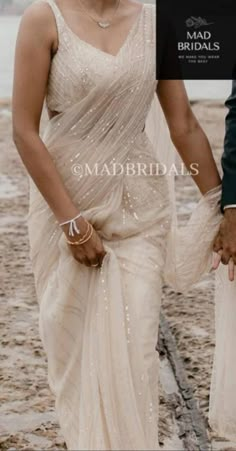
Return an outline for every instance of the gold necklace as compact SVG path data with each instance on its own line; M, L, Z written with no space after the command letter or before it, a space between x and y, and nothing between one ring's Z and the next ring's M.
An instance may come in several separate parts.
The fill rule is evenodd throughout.
M84 6L82 2L80 1L81 5L82 4L84 12L94 21L95 21L98 26L104 29L110 26L112 22L112 20L98 20L93 17L87 10ZM116 8L115 9L112 17L113 19L117 11L120 4L120 0L117 0Z

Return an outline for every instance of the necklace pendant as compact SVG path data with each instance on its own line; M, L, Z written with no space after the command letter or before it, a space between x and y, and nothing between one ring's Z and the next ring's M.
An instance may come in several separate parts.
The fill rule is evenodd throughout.
M98 21L97 23L100 27L104 29L110 26L110 22L106 22Z

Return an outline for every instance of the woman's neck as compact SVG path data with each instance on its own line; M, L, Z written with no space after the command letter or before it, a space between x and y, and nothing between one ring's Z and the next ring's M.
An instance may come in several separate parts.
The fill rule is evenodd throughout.
M112 11L117 6L117 2L121 1L119 0L82 0L82 5L88 9L94 11L97 15L102 16L104 12L108 11ZM78 3L80 3L80 0L78 0Z

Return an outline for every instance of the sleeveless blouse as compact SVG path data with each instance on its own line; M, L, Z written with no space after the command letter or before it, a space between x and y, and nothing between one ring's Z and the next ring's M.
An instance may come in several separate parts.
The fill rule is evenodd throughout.
M84 98L93 87L97 85L102 78L108 77L109 82L112 78L112 73L123 66L124 70L124 76L126 75L125 70L126 64L132 65L133 60L142 59L144 50L146 51L146 45L151 46L155 53L155 6L151 4L144 4L142 9L129 31L117 54L113 55L98 48L87 42L74 33L65 20L59 8L54 0L37 0L44 1L49 4L54 14L57 27L58 37L58 49L52 60L49 74L46 97L46 104L50 110L54 111L63 112L74 103L78 100ZM150 71L150 77L153 77L153 64ZM152 61L152 63L155 59L155 54Z

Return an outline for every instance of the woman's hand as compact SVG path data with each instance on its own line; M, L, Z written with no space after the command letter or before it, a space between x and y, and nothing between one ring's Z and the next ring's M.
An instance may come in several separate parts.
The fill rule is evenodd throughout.
M93 227L91 238L83 244L77 245L72 245L68 244L72 253L73 257L79 262L89 267L94 266L100 267L102 264L103 259L106 253L102 241L100 237ZM77 241L84 236L86 232L88 227L88 223L83 217L79 217L76 221L76 225L77 224L81 233L76 235L73 237L69 236L68 231L69 228L68 225L62 226L67 239L72 242L76 242Z

